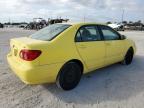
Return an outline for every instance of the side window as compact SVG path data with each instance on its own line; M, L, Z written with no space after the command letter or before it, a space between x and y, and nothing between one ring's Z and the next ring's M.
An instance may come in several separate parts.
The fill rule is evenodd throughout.
M121 37L117 34L119 33L117 33L110 28L106 26L100 26L102 32L105 40L119 40L120 38Z
M77 42L78 42L82 41L80 31L78 31L76 37Z
M87 41L96 41L101 40L101 38L99 34L98 30L96 26L90 26L92 25L88 26L85 26L81 27L77 33L76 37L76 41L78 42L82 41L86 42Z

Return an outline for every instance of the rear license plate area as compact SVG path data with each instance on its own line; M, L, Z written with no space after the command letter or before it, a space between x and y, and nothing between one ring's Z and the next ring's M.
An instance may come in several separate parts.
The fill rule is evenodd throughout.
M15 48L13 52L14 56L17 56L18 50L16 49Z
M18 52L18 50L15 46L14 44L12 48L13 50L12 49L13 52L13 56L17 56Z

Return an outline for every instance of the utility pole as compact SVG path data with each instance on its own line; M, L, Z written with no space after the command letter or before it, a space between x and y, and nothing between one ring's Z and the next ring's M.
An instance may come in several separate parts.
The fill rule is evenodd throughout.
M124 19L124 14L125 10L123 8L122 15L122 23Z
M9 16L9 18L9 24L11 21Z

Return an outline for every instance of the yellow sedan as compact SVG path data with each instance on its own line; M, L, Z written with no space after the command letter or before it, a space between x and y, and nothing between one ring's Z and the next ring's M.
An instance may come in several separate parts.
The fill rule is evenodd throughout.
M64 90L70 90L76 87L80 80L82 75L89 72L115 63L120 62L127 65L131 64L134 55L136 50L135 43L106 25L93 23L65 23L63 24L54 24L47 27L35 33L28 37L14 38L10 40L10 44L11 50L7 56L8 62L11 68L22 81L27 84L36 84L49 83L56 82L57 85Z

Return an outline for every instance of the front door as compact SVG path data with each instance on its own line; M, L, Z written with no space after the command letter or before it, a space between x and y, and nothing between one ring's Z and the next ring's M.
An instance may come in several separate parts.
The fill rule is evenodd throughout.
M120 34L115 31L109 27L107 26L102 26L101 24L100 28L105 41L106 51L106 65L108 65L122 60L123 59L124 49L124 42L125 41L121 40Z
M78 31L76 37L76 46L79 53L84 62L90 71L104 66L105 58L105 42L101 40L101 37L97 28L97 26L93 25L85 25L87 26L82 26Z

